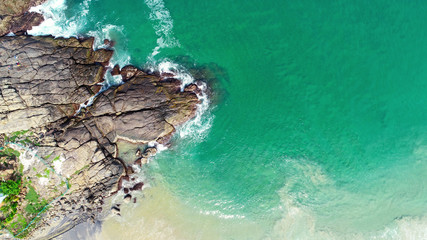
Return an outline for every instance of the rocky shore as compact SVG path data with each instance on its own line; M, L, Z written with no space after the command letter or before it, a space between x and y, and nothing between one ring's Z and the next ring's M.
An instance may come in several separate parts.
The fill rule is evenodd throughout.
M37 239L50 239L63 233L76 225L89 219L96 219L102 214L112 210L104 204L107 198L119 192L123 192L125 201L132 201L131 191L139 191L145 185L133 176L134 171L156 153L156 144L167 144L178 126L195 116L200 89L192 83L181 92L181 82L174 78L173 74L148 73L133 66L116 67L110 72L124 81L122 85L102 91L102 86L108 65L114 51L106 49L93 50L94 39L62 38L27 36L25 31L43 20L43 16L27 12L29 8L42 1L15 1L14 8L4 2L0 4L0 134L5 137L18 132L30 140L23 146L5 141L0 142L3 147L10 147L21 153L14 164L7 164L16 169L1 177L5 180L18 172L17 168L21 164L22 184L18 212L25 212L29 192L32 188L42 200L53 201L26 233L26 238ZM22 218L29 222L25 217L34 215L21 213ZM119 215L119 209L116 205L112 211ZM21 36L6 36L10 31ZM56 173L57 177L51 174L49 168Z

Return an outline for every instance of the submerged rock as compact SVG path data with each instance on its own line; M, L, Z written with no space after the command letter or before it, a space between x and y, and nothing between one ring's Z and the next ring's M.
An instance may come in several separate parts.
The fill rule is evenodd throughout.
M129 65L127 65L121 69L120 73L122 76L123 81L126 81L137 75L145 75L147 74L137 68L133 66Z
M117 206L115 206L111 208L111 212L116 215L121 216L120 212L120 208Z
M142 183L138 183L134 185L131 189L132 191L136 191L141 190L144 185L144 183L140 182Z
M124 201L126 203L130 203L130 202L132 198L133 197L129 194L127 194L126 196L125 194Z

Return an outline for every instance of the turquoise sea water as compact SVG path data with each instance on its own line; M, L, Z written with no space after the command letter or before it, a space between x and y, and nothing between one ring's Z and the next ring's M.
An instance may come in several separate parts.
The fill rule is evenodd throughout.
M418 239L427 238L427 157L427 4L422 1L349 0L255 1L128 0L124 1L69 0L62 5L54 0L53 17L57 17L52 34L64 36L78 34L112 38L116 43L115 62L122 64L130 63L143 67L164 63L207 69L213 94L210 98L210 108L195 122L180 129L169 149L160 153L143 171L151 187L139 203L129 209L122 219L108 218L99 238L170 239ZM136 221L141 224L131 230L124 227Z

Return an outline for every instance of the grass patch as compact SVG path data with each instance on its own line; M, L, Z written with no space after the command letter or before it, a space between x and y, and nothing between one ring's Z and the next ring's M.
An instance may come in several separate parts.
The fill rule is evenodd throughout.
M28 204L25 208L26 212L29 214L36 214L42 210L48 203L49 202L45 199L40 200L40 196L39 195L32 186L29 186L29 190L25 198L27 201L28 199Z

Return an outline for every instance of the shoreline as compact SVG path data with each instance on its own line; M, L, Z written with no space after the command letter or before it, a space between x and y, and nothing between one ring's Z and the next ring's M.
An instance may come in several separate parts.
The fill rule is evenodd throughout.
M175 127L183 124L195 117L200 101L198 96L202 91L197 84L192 83L183 88L175 73L148 73L133 66L114 67L111 71L111 75L121 77L124 83L104 90L99 86L110 72L106 69L114 52L107 49L94 49L94 38L55 38L51 36L36 37L26 35L21 29L14 37L0 36L0 42L7 48L2 51L8 56L0 59L5 77L0 77L3 95L0 104L1 126L0 133L3 137L16 131L29 130L35 137L38 153L53 166L55 161L60 161L61 170L70 183L70 192L50 205L26 237L31 238L52 238L89 219L95 220L100 216L111 211L116 214L120 214L119 206L115 206L111 209L105 209L104 199L122 191L126 202L135 201L129 193L142 190L144 183L133 176L135 166L145 164L157 151L156 144L167 144L175 131ZM34 182L42 168L35 167L21 173L27 187L36 189L42 199L56 197L56 193L40 190L57 188L55 184ZM29 188L21 187L20 200L17 205L27 204L24 200ZM120 151L130 145L127 140L142 144L132 144L128 151ZM86 101L95 96L92 105ZM124 153L130 160L121 159ZM8 99L19 99L12 103ZM6 88L15 90L9 93ZM25 209L21 206L19 212ZM29 78L21 76L34 76Z

